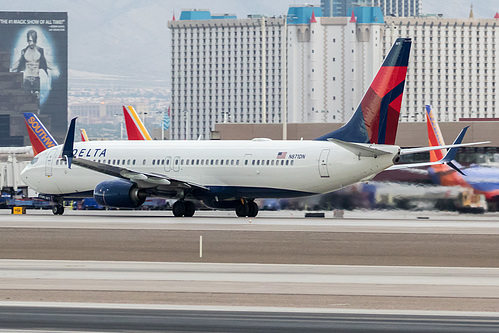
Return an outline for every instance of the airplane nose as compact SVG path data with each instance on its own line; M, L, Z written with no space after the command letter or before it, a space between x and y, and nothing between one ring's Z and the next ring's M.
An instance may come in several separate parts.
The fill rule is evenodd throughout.
M30 187L33 187L31 183L30 185L30 169L28 164L21 172L20 175L21 180L27 185Z

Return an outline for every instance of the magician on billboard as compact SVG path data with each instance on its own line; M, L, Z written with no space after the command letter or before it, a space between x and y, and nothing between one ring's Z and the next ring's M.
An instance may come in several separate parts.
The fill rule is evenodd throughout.
M44 33L43 30L37 27L28 27L21 32L17 42L14 46L10 72L23 72L23 88L25 92L31 96L36 103L38 108L38 112L40 112L41 107L47 100L51 92L52 86L52 80L59 77L60 73L57 65L53 61L53 52L51 43Z

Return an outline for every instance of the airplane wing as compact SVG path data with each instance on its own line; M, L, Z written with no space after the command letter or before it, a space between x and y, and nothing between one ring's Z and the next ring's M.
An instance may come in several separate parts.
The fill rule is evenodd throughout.
M141 188L151 188L159 185L168 186L177 189L190 189L195 188L205 190L209 190L209 189L199 184L174 178L161 174L135 171L128 168L105 164L80 158L74 158L72 164L101 173L135 182Z
M101 163L80 158L73 157L74 135L77 118L72 118L63 147L62 155L67 161L69 169L73 164L101 173L120 178L129 180L137 184L141 188L151 188L162 185L171 187L173 189L191 189L193 188L205 190L209 190L209 189L201 185L191 182L177 179L160 174L154 173L140 172L125 168Z

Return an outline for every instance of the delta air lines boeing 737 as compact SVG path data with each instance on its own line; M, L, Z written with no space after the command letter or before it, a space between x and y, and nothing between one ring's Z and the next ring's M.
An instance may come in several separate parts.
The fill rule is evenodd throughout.
M327 193L357 182L370 179L396 162L401 154L440 149L444 147L428 147L403 150L394 144L395 140L411 44L411 39L398 38L351 119L342 128L313 140L287 141L275 141L268 139L256 139L245 141L94 141L74 144L75 118L71 122L64 145L50 148L37 155L21 174L23 181L38 192L50 195L60 203L64 197L92 196L103 206L128 208L139 207L148 196L173 197L178 198L173 207L173 215L191 217L195 212L194 200L200 200L209 207L235 210L237 216L255 217L259 210L254 198L288 198ZM54 206L54 214L63 214L63 205ZM445 163L445 158L435 163Z

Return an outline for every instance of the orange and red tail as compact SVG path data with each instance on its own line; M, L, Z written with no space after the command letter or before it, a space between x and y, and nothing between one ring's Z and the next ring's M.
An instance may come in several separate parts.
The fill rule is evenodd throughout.
M81 139L82 142L85 142L90 141L88 137L85 129L80 129Z
M441 164L430 167L430 173L435 182L445 186L454 186L471 187L465 179L461 175L446 164ZM431 105L426 105L426 112L429 146L432 147L445 145L445 143L436 118L432 110ZM445 148L440 150L430 151L430 162L435 162L441 160L445 155L447 151Z
M128 138L130 140L152 140L147 130L136 112L132 106L123 106L123 109L126 127Z
M33 150L35 156L47 149L58 145L56 141L38 118L34 113L23 113L29 137Z

